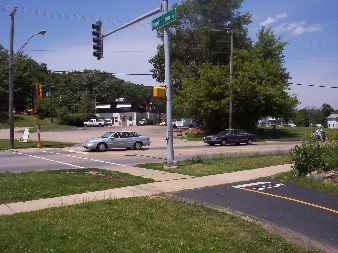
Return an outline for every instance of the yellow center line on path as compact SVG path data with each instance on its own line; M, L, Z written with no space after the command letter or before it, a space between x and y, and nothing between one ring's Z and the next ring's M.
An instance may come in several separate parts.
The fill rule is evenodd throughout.
M296 199L279 195L263 192L250 189L244 188L240 188L240 190L248 191L249 192L253 192L259 194L268 196L281 199L287 200L289 201L298 203L303 205L312 207L320 209L338 215L338 210L337 210L319 205L312 203Z

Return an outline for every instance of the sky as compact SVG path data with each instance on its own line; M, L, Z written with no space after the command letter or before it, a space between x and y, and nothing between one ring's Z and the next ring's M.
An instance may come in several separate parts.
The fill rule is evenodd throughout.
M103 22L103 29L105 33L151 10L158 8L161 0L101 0L97 1L81 0L0 0L0 43L8 48L9 22L9 10L14 6L18 7L16 19L15 48L18 49L30 35L41 30L47 30L47 35L33 38L24 51L37 61L46 63L51 70L72 70L97 69L117 73L149 73L152 67L148 61L156 52L156 47L162 42L151 29L151 18L106 38L104 44L104 59L97 61L92 55L91 24L100 18ZM338 6L338 0L244 0L241 12L251 12L252 22L248 27L250 37L255 41L257 33L261 26L269 26L284 41L288 43L285 50L285 65L292 78L292 82L298 83L331 86L338 86L338 17L336 13ZM297 95L301 103L299 107L318 107L325 103L329 103L338 110L338 89L299 86L291 85L290 93ZM157 82L149 76L135 76L119 75L120 78L146 85L153 85ZM169 0L170 4L174 4L180 0Z

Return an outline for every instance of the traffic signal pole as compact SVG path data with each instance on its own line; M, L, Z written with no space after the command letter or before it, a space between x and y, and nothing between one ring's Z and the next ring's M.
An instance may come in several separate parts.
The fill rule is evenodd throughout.
M174 156L173 137L172 114L172 95L171 72L171 58L170 53L171 55L170 49L171 45L170 40L170 34L168 26L164 28L164 37L163 39L165 55L165 81L166 85L167 107L167 133L166 135L167 147L166 151L167 165L170 166L174 165ZM165 13L168 12L168 0L161 0L161 8L157 8L121 26L116 28L110 32L106 34L102 34L102 40L107 37L113 34L137 23L161 12ZM95 23L93 27L94 30Z
M167 120L167 135L166 139L167 143L166 153L167 157L167 165L170 166L174 165L174 157L173 136L172 113L172 96L171 73L171 58L170 60L171 54L170 50L171 45L169 29L170 28L166 27L164 29L164 42L165 64L165 82L166 86L167 106L166 114ZM168 10L168 0L163 0L162 2L163 12L167 12Z

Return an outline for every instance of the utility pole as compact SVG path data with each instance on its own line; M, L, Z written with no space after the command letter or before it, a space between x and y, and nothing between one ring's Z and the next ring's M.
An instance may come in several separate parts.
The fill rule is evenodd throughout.
M13 50L14 45L14 41L15 21L15 15L18 7L14 7L13 11L10 14L11 20L10 35L10 39L9 66L9 115L10 135L10 146L13 150L15 148L14 143L14 48Z
M166 138L167 142L167 165L171 167L174 163L174 156L173 137L172 114L172 96L171 73L171 58L170 60L171 49L169 28L165 26L164 31L164 42L165 64L165 79L166 87L167 107L167 111L166 109L167 117L167 134ZM162 6L163 10L162 10L164 13L168 11L168 0L163 0L162 2Z
M230 92L229 99L229 115L228 128L231 129L232 127L232 123L233 105L232 101L233 97L232 85L233 79L233 31L231 27L230 32L230 64L229 62L230 70L229 87L229 94Z

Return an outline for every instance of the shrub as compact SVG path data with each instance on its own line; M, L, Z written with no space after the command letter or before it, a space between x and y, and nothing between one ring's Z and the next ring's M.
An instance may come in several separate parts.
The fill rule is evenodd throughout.
M50 117L51 107L51 105L49 99L46 98L46 99L38 101L37 106L37 114L38 118L43 119L43 118Z
M60 121L62 124L74 126L83 126L83 122L91 115L89 115L86 113L70 113L63 115L61 119L60 117Z
M319 142L311 140L311 141L305 143L299 146L297 146L291 150L291 156L294 163L293 168L298 176L304 176L312 172L317 171L326 171L336 169L338 168L338 144L323 144Z
M323 170L326 171L331 170L338 169L338 144L327 144L323 146L323 150L322 157L324 164L324 166Z

